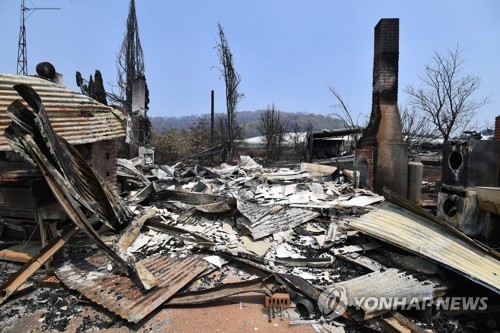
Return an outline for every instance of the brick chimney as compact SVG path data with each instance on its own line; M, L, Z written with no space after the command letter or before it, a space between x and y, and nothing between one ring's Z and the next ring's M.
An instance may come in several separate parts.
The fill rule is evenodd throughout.
M370 120L359 142L355 155L360 176L361 184L380 194L384 186L385 186L406 198L407 194L408 152L403 138L401 121L397 105L398 85L399 32L399 19L381 19L375 27L375 34L373 80L372 105Z

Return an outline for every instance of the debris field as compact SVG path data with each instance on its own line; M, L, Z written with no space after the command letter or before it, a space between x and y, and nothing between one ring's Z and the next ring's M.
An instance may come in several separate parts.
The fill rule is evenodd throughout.
M473 324L478 332L496 330L497 321L491 311L473 313L464 319L436 309L436 303L440 297L471 289L489 298L489 307L494 309L500 287L498 252L466 236L416 205L386 189L383 196L357 187L353 171L330 166L302 163L294 168L264 168L248 156L241 156L238 166L222 165L210 168L198 164L194 166L178 163L172 166L147 164L140 158L118 160L118 177L128 184L129 189L120 198L102 182L90 166L52 128L37 93L26 85L14 87L35 112L28 111L22 103L14 103L8 108L12 121L5 133L12 147L37 167L72 222L58 225L57 236L16 271L12 263L2 263L2 271L13 271L13 275L2 274L0 301L3 315L0 330L12 330L25 313L36 310L36 305L47 304L49 311L42 318L43 328L64 331L70 319L86 310L74 304L92 304L104 319L93 320L93 324L105 328L119 325L131 328L141 326L162 309L184 307L185 312L192 311L192 307L210 307L217 301L250 293L248 297L259 297L266 316L259 319L269 324L308 325L321 332L393 331L397 332L464 331ZM419 300L412 311L399 311L390 304L375 308L367 302L358 303L357 298L404 297L406 301ZM32 281L43 280L42 286L50 284L40 269L49 262L53 263L47 271L57 289L35 288ZM344 295L335 295L334 290L344 290Z

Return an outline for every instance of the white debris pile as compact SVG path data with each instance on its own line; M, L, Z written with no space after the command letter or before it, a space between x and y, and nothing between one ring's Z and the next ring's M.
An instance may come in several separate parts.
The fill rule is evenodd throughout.
M205 250L209 262L218 267L232 260L244 259L269 272L279 272L297 275L318 285L324 286L333 284L339 273L332 270L336 257L333 248L341 246L350 238L350 243L367 242L361 235L348 229L346 221L374 209L373 204L383 201L383 197L366 190L354 188L353 172L329 166L317 166L303 162L299 169L266 169L247 156L242 156L238 166L222 165L213 169L198 165L193 167L178 163L172 166L153 166L140 170L141 164L133 161L120 162L121 168L134 168L124 171L126 181L134 175L142 175L129 184L136 188L128 193L132 210L154 209L157 215L150 221L128 249L129 254L150 254L156 252L178 254ZM226 260L214 259L220 256Z

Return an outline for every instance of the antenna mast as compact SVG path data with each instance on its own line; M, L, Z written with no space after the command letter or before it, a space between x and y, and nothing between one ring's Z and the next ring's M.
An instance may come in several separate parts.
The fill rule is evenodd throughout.
M61 8L50 7L44 8L32 7L34 8L29 8L25 6L25 0L21 0L21 9L20 28L18 46L17 69L17 74L27 75L27 52L26 31L25 22L34 11L39 10L58 10ZM30 12L27 14L26 16L26 12Z

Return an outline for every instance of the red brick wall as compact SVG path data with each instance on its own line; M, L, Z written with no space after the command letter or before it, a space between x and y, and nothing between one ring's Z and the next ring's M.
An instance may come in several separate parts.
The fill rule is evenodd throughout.
M494 136L496 141L500 141L500 116L497 116L495 119L495 132Z
M76 146L77 149L87 161L105 181L112 189L116 184L116 145L115 140L105 140L83 145Z

